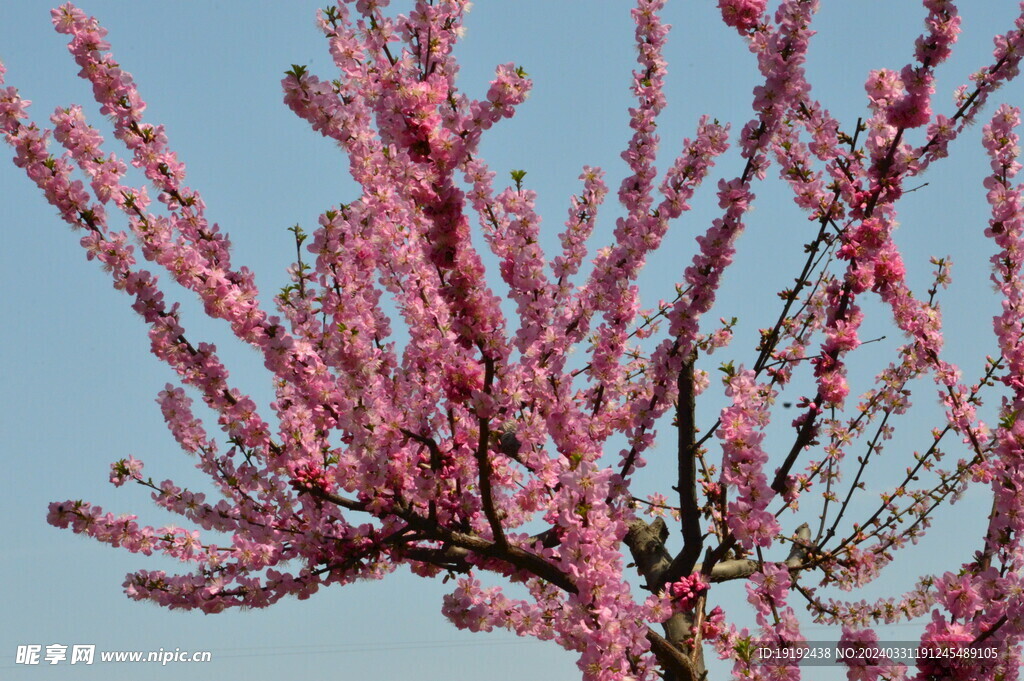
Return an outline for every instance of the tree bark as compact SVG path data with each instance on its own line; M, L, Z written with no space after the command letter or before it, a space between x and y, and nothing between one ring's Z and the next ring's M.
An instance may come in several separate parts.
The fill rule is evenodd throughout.
M651 524L639 518L631 524L624 541L631 552L639 572L645 579L647 588L654 593L663 590L674 560L664 546L669 534L668 529L663 519L657 518ZM665 665L666 681L696 681L702 677L705 671L702 651L698 650L697 655L685 641L691 637L693 618L690 613L676 613L663 624L665 635L665 645L671 648L678 656L685 659L687 663L685 667ZM652 648L661 660L665 659L654 646L652 641Z
M672 571L674 561L665 544L670 532L662 517L648 523L642 519L633 520L623 541L629 549L639 572L651 592L656 593L664 589ZM692 613L676 613L663 624L665 635L662 643L655 645L655 639L648 635L653 650L665 668L665 681L698 681L704 677L706 670L702 645L696 652L686 642L691 636L694 618ZM733 559L715 563L708 576L712 583L744 579L757 572L758 562L750 559ZM799 569L805 561L808 551L812 549L810 527L805 523L797 529L792 547L784 563L791 570ZM701 572L702 565L697 563L692 572ZM685 659L685 666L680 662L680 658Z

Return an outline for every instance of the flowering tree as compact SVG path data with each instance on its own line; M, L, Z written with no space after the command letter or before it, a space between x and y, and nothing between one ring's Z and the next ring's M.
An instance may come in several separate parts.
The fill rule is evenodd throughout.
M946 116L932 112L935 69L948 58L960 28L952 0L924 0L927 27L902 71L873 70L865 83L872 117L841 124L813 97L803 69L816 0L783 0L771 17L763 0L719 0L723 20L740 34L761 70L751 118L738 130L703 117L659 183L654 165L665 75L663 0L638 0L633 16L639 57L631 88L636 97L614 241L586 264L588 241L607 191L601 169L585 167L560 238L562 251L549 261L539 246L539 219L521 170L503 190L477 152L482 133L512 114L531 89L527 73L511 64L499 66L485 100L471 100L456 89L453 53L469 3L459 0L418 0L408 15L385 15L386 0L346 0L318 15L340 78L327 82L294 65L282 81L286 105L345 151L362 195L325 211L312 234L293 228L299 256L273 316L261 308L251 271L232 265L227 237L210 222L161 126L148 122L136 84L114 59L97 21L69 4L51 14L131 160L107 153L79 107L57 109L48 131L27 120L28 103L13 86L0 89L0 129L22 167L145 319L154 353L218 415L219 438L207 433L182 386L167 385L157 399L173 437L211 479L221 500L149 478L133 456L113 463L110 480L150 487L154 501L204 530L146 526L78 500L51 504L49 522L146 556L157 551L196 565L191 574L139 570L124 582L129 597L213 613L234 606L265 607L290 594L305 599L321 586L382 577L403 564L420 577L455 577L442 611L457 626L477 631L503 627L575 650L585 679L702 678L705 647L733 663L736 678L798 678L799 666L766 664L754 648L799 651L803 640L795 606L840 629L842 643L867 653L848 662L850 679L1017 679L1024 620L1024 427L1017 417L1024 406L1024 226L1017 170L1019 110L1002 105L984 127L993 281L1003 302L993 327L998 353L968 381L943 354L938 292L949 282L949 260L935 259L934 285L921 297L912 293L892 233L905 183L939 160L997 87L1016 75L1024 46L1024 10ZM816 228L805 247L805 263L749 354L720 364L726 403L712 423L697 424L696 399L711 388L707 356L731 343L733 323L707 321L755 194L773 163ZM875 580L896 552L925 533L936 510L974 485L991 491L987 528L958 572L924 576L910 593L873 602L826 597L828 587L853 590ZM234 388L214 346L189 339L178 306L166 303L155 275L138 265L136 250L200 298L208 315L227 321L236 336L259 351L274 380L276 426L264 420L255 401ZM727 148L733 136L745 165L717 182L720 216L703 232L670 300L641 312L636 281L643 266ZM931 382L946 411L923 450L908 457L906 472L875 504L853 504L897 417L910 407L910 387ZM846 370L861 341L862 303L879 301L906 340L867 393L851 399ZM927 617L915 671L873 649L878 624ZM640 498L633 481L654 451L657 427L675 433L669 488ZM768 452L765 437L779 391L801 379L813 388L797 404L788 448ZM519 319L510 325L469 235L475 218ZM717 585L743 579L758 630L741 629L722 605ZM988 427L976 413L984 396L998 404L998 424ZM143 172L154 191L125 184L128 162ZM112 228L108 208L124 214L128 231ZM46 150L50 135L65 149L59 156ZM802 518L800 500L819 512Z

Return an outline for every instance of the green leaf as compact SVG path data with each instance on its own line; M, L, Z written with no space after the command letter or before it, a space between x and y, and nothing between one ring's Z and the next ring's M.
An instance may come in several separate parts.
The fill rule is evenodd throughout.
M739 658L748 664L751 662L753 650L753 646L750 637L739 638L733 648Z
M1008 430L1012 429L1015 424L1018 417L1018 412L1012 412L1001 417L999 424L1001 429Z

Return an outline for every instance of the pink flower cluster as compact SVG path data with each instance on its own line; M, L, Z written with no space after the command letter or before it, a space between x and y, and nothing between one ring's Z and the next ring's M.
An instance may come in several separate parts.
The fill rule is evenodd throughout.
M752 371L746 370L729 379L727 393L733 404L723 410L720 417L721 425L716 434L721 441L723 453L721 475L722 484L735 492L736 499L730 502L726 522L741 546L749 550L756 546L769 547L780 530L778 522L766 508L775 494L770 488L764 470L769 457L761 446L764 436L763 430L770 420L767 407L770 397L770 389L757 383Z
M116 486L121 486L130 480L141 480L141 472L143 468L142 462L130 456L126 459L122 459L112 464L111 465L110 482Z
M668 585L667 590L676 608L681 612L688 612L695 607L700 597L707 593L709 587L708 583L698 571Z
M719 0L718 5L722 13L723 20L727 25L736 28L742 35L755 27L761 19L766 7L766 0Z
M906 665L902 663L895 663L883 655L876 655L876 651L884 650L884 646L880 646L877 633L869 629L859 629L844 625L838 646L845 650L858 651L851 655L845 656L842 661L848 667L847 678L851 681L879 681L883 678L893 681L906 679Z

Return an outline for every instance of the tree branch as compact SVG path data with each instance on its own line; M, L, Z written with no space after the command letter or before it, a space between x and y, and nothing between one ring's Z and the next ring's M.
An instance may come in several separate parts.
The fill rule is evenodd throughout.
M418 515L410 510L396 509L395 514L427 537L484 556L500 560L543 579L569 593L578 593L577 587L568 575L554 565L533 553L513 544L493 542L469 533L453 531Z
M800 452L812 442L816 429L816 421L817 409L809 407L804 421L801 425L796 439L782 466L778 470L771 486L772 490L781 495L786 491L786 479ZM819 406L823 398L819 391L814 400L814 405Z
M638 572L645 578L648 590L658 592L666 583L665 578L672 563L671 556L665 547L665 542L670 534L663 519L657 518L650 524L639 518L631 523L623 540L629 549L637 566Z
M676 422L678 433L677 453L678 477L678 487L682 532L684 540L683 549L674 560L670 570L670 577L681 577L690 573L700 556L703 546L703 538L696 489L695 414L694 378L694 367L697 352L693 352L683 365L678 377L678 397L676 407Z
M666 524L660 517L649 524L640 518L632 522L623 541L630 550L640 574L645 578L648 590L658 592L673 578L673 568L675 564L664 544L669 535ZM758 570L758 562L750 559L733 559L715 562L706 578L716 583L748 578ZM797 528L793 541L793 546L784 562L790 570L803 569L808 553L813 549L810 526L805 523ZM694 565L691 572L703 572L704 562Z
M490 418L479 417L479 440L476 452L476 457L478 464L481 503L495 542L502 546L507 546L507 541L501 523L501 519L495 506L491 479L493 471L489 457L490 435ZM484 386L484 392L490 395L495 373L494 359L484 354L485 375ZM481 352L485 351L481 346Z
M735 559L717 562L708 577L711 582L722 582L748 578L758 570L758 562L750 559ZM792 548L784 563L791 570L796 570L804 567L806 558L812 547L810 526L804 523L797 529ZM701 569L703 565L699 565L694 568L695 572Z
M648 627L646 638L651 643L651 650L665 669L673 673L677 681L698 681L696 669L689 658L680 650L666 639Z

